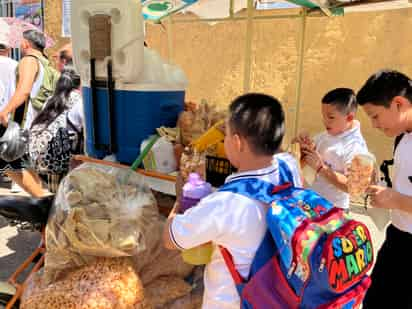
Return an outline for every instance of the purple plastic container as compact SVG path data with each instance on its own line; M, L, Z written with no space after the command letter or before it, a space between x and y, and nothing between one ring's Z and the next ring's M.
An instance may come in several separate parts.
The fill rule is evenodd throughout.
M183 213L188 209L194 206L204 197L208 195L212 192L212 188L210 184L201 179L197 173L191 173L188 178L187 183L183 187L183 191L181 205L180 212Z

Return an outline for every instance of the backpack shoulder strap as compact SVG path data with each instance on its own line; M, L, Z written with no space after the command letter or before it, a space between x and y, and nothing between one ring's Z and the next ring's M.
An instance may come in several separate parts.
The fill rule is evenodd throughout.
M28 54L26 55L22 58L27 57L31 57L36 59L40 61L40 58L37 56L33 54Z
M233 279L239 295L242 295L242 289L249 279L279 251L276 246L269 230L268 230L257 251L252 263L250 271L249 278L243 278L236 269L232 256L226 248L219 246L218 247L227 267L227 268ZM219 192L231 192L243 195L243 196L269 204L275 199L275 191L280 190L284 187L290 187L289 183L283 184L285 185L276 186L268 182L254 178L242 178L244 179L235 180L226 184L219 188Z
M50 64L50 62L46 57L34 55L35 54L30 54L23 56L26 57L32 57L36 59L44 66L46 66Z
M245 196L251 199L259 200L260 201L269 204L273 201L273 191L275 187L274 185L268 182L255 178L243 178L241 179L235 180L225 184L217 190L220 192L231 192Z
M268 182L255 178L244 178L232 181L225 184L219 188L219 191L224 192L231 192L243 195L252 199L258 200L268 204L270 204L274 199L273 193L281 191L284 189L291 187L291 183L293 183L293 176L287 164L283 160L277 159L278 163L280 185L276 186Z
M240 296L242 295L242 291L244 286L263 266L275 256L279 253L272 236L268 229L260 245L257 250L251 266L248 278L243 278L237 270L234 263L232 256L228 250L222 246L218 246L220 252L224 260L226 266L234 282L239 295Z
M404 133L403 133L399 135L395 138L394 144L394 148L393 152L395 153L395 152L397 148L397 147L402 139L404 135Z
M279 173L280 180L280 184L284 184L289 182L293 183L293 180L294 178L291 171L289 167L285 161L280 159L277 159L278 163Z
M387 186L391 188L393 184L389 173L389 166L391 166L394 164L394 160L393 158L389 160L384 160L380 166L380 170L384 176L380 179L385 181ZM395 138L393 148L393 155L394 155L398 146L404 135L404 133L402 133Z

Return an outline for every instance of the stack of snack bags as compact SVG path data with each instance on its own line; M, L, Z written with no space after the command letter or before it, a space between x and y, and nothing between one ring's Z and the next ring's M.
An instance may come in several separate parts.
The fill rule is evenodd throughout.
M63 181L58 190L46 230L46 256L44 269L30 278L21 301L21 308L34 309L85 308L89 309L136 308L158 308L191 295L192 286L183 280L192 273L193 267L184 263L178 251L168 251L163 248L161 238L163 223L158 213L155 200L151 191L145 184L142 177L125 169L99 166L85 163L71 172ZM194 302L190 302L186 308L193 309Z
M374 182L373 175L375 171L376 160L374 156L370 154L358 154L352 159L349 171L348 180L348 189L349 193L353 196L359 196L365 193L370 184Z
M199 104L191 102L186 104L185 111L180 114L178 122L179 134L178 142L183 149L181 156L178 160L180 161L180 169L184 182L186 181L189 174L195 172L202 176L205 176L206 155L217 155L213 152L216 150L212 147L204 152L198 152L191 147L191 144L205 133L209 129L220 121L224 120L226 116L226 113L220 110L215 106L207 103L206 101L203 101Z

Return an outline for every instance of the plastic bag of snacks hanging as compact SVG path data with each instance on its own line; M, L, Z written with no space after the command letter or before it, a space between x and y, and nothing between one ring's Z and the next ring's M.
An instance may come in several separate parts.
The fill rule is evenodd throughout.
M361 154L355 155L351 162L349 169L348 180L348 193L353 197L364 195L370 184L374 183L374 176L376 163L376 159L371 153Z
M226 118L226 112L218 109L216 105L210 104L205 100L201 100L203 101L200 103L187 102L185 105L185 111L180 114L178 119L179 137L179 141L184 147L189 145L207 131L207 130L220 121Z
M190 174L195 173L199 174L202 179L205 179L206 171L206 152L199 152L190 147L186 147L183 152L181 157L180 166L180 171L182 176L183 182L187 181Z
M89 164L84 164L68 174L63 180L58 190L46 230L46 245L47 253L45 263L45 269L46 281L54 281L64 270L82 266L93 262L96 257L114 257L133 256L144 254L150 254L150 249L161 239L158 232L159 216L154 197L141 176L126 169Z

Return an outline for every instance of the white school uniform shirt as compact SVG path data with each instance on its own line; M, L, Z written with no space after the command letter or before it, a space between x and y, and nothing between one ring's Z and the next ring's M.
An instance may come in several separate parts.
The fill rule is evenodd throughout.
M268 206L263 203L250 199L241 195L229 192L215 192L201 200L199 204L188 210L182 215L176 215L170 227L170 235L176 246L181 249L189 249L208 242L225 247L231 253L236 269L244 279L248 277L253 259L259 246L262 241L267 230L265 218ZM240 299L232 277L227 268L219 249L215 246L211 261L205 268L204 281L205 288L202 309L240 309ZM278 162L274 160L273 165L263 169L233 174L226 179L226 183L236 179L253 177L274 184L279 184ZM285 159L295 179L299 181L295 186L301 186L297 165L293 166Z
M82 96L80 92L76 90L75 90L70 93L69 102L69 108L68 117L71 122L76 128L80 132L84 126L84 118L83 105L83 101Z
M17 61L5 56L0 56L0 111L4 109L4 108L8 103L15 92L16 74Z
M314 138L316 149L319 153L324 163L334 171L343 174L347 174L347 168L355 155L368 153L368 149L360 129L360 125L359 121L355 121L353 128L335 136L331 135L326 131L318 135ZM339 208L348 209L350 205L350 195L340 190L331 183L324 177L318 174L311 188Z
M411 155L412 147L412 133L405 133L403 137L399 143L395 152L394 161L394 166L393 189L404 195L412 196L412 174L412 159ZM395 209L391 211L392 224L396 227L401 230L412 234L412 214L399 210Z

